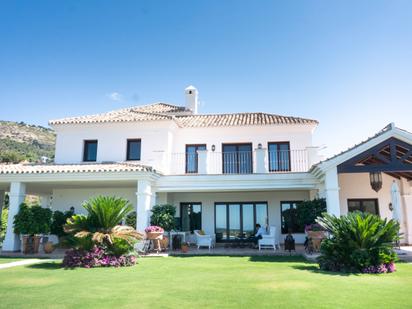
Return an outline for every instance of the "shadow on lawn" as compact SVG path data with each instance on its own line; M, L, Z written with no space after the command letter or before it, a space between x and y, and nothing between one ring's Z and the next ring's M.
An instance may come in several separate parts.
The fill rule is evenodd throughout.
M53 262L49 261L51 262L47 262L41 263L33 264L25 266L27 268L35 269L52 270L61 269L65 269L62 265L62 263L60 262ZM68 267L67 269L69 269Z
M318 274L333 276L339 276L344 277L353 276L357 276L360 274L356 273L351 273L337 272L327 271L321 270L317 265L309 264L309 263L306 265L292 265L291 268L299 270L306 271Z

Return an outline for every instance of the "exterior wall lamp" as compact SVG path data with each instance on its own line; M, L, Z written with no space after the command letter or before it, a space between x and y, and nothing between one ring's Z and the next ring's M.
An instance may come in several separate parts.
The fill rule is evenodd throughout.
M262 149L262 144L260 142L258 145L258 149Z
M370 175L370 184L372 188L375 192L378 192L382 187L382 173L380 172L370 172L369 177Z
M211 146L211 150L214 152L216 148L214 144Z

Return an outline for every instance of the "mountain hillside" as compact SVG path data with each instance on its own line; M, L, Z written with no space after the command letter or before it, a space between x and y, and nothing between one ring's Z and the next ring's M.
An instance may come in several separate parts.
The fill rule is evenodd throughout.
M18 123L9 121L0 121L0 162L10 162L17 163L23 161L36 162L40 162L42 157L47 157L52 161L54 157L55 135L53 130L40 126L26 124L22 122Z

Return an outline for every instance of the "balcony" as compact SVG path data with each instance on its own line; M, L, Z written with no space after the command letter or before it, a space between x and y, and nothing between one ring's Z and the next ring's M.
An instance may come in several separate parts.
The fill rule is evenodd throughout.
M222 152L215 152L208 150L199 150L195 153L178 153L164 154L163 159L163 167L158 167L157 169L168 175L191 175L195 174L204 175L241 174L285 173L307 172L312 164L318 162L317 152L317 148L308 147L307 149L299 150L284 150L271 152L266 149L256 149L252 151Z

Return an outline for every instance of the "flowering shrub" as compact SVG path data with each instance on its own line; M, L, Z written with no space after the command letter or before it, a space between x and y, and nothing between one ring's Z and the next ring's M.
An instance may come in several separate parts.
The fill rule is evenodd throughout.
M145 230L146 233L157 232L159 232L163 233L164 231L165 230L161 227L152 225L153 226L148 226Z
M63 266L67 268L84 267L84 268L101 267L113 267L132 266L136 264L136 256L132 255L124 255L118 256L110 254L106 254L104 249L96 246L94 246L91 250L73 249L68 250L65 255L63 262Z
M395 263L392 262L388 264L383 264L376 266L369 266L363 269L362 268L362 273L378 274L385 273L391 273L396 271L396 268Z

